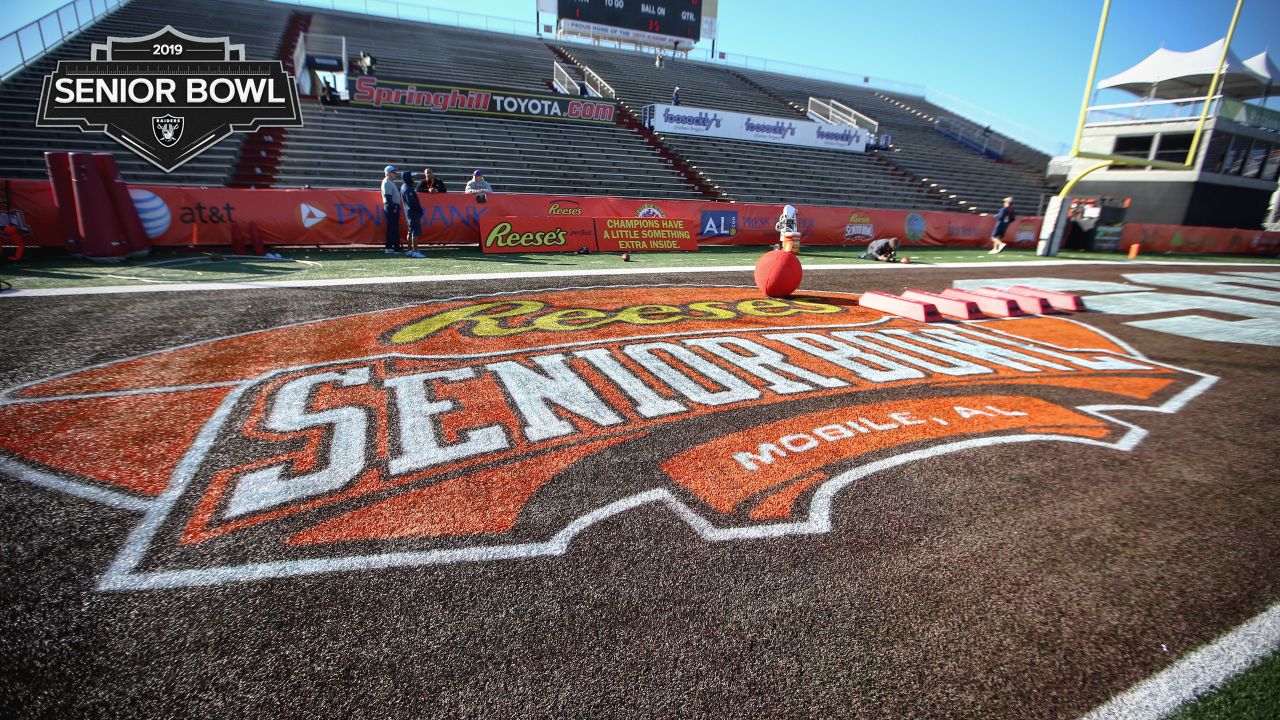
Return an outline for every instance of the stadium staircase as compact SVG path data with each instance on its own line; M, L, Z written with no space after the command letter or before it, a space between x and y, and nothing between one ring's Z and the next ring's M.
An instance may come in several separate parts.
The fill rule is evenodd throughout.
M921 186L900 169L881 161L874 153L859 154L822 149L662 133L657 134L662 143L684 157L689 164L737 201L776 204L795 202L822 205L848 205L873 208L909 208L929 210L951 210L957 207L922 190ZM673 87L680 86L682 106L808 120L804 112L785 93L778 93L748 76L716 65L683 59L668 58L662 69L655 66L652 54L577 45L559 47L581 66L591 69L613 87L621 100L636 108L655 103L669 104Z
M735 71L790 102L806 107L809 97L836 100L878 121L880 132L892 135L892 147L874 153L883 162L896 168L915 187L949 209L976 212L993 212L999 208L1003 197L1015 196L1015 206L1029 214L1037 210L1040 202L1058 190L1043 177L1049 156L1001 135L1006 141L1006 155L1003 162L978 155L940 134L935 127L938 116L953 114L914 96L898 96L845 84L755 70L740 69Z
M288 128L260 128L244 138L235 171L230 186L235 187L271 187L274 183ZM281 38L276 55L288 73L296 77L298 70L294 65L293 55L303 35L309 30L312 15L295 11L290 16Z
M44 76L53 71L58 60L87 61L92 43L105 43L108 37L148 36L167 24L193 36L228 36L245 46L247 60L275 59L280 38L291 12L288 6L256 0L133 0L89 26L0 85L0 95L6 99L0 110L0 178L45 179L43 151L114 152L125 180L134 183L221 186L227 185L236 166L244 136L235 134L168 174L100 134L83 133L73 128L35 128L35 115Z
M658 151L666 161L682 175L686 181L700 191L704 199L716 201L733 201L733 198L716 185L706 176L692 167L685 158L662 142L661 138L642 122L640 113L625 100L618 100L620 113L618 118L619 123L629 128L641 136L648 145ZM556 45L548 44L548 48L562 60L581 74L585 69L577 61L562 48Z

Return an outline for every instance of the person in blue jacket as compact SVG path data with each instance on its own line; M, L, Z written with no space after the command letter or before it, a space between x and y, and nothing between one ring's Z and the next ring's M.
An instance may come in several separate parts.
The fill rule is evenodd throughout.
M1013 197L1004 197L1003 206L995 216L996 224L991 237L992 247L988 254L997 254L1003 251L1007 245L1002 239L1011 223L1016 220L1016 214L1012 207Z
M422 258L426 256L417 250L417 243L422 231L422 222L424 211L413 182L413 171L404 171L402 177L402 183L400 194L408 226L407 238L409 246L406 256L414 258Z

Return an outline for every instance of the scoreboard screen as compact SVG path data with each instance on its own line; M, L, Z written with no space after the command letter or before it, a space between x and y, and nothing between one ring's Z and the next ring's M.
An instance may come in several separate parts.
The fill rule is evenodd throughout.
M641 32L674 37L696 42L700 39L702 6L702 0L558 0L558 15L560 19L628 29Z

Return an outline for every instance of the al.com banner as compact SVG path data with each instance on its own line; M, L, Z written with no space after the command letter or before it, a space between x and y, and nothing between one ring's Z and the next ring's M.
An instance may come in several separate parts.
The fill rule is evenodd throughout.
M649 126L657 132L804 146L862 153L866 149L868 134L864 129L850 126L825 124L793 118L781 118L685 106L655 104L645 107Z
M1127 251L1130 246L1138 244L1143 252L1224 253L1231 254L1275 254L1280 248L1280 232L1227 228L1215 228L1135 223L1126 223L1121 238L1120 249Z
M615 124L616 103L602 99L519 92L506 89L481 86L445 85L396 80L370 76L359 76L350 80L350 103L360 105L453 114L467 114L522 119L548 119L582 123Z
M128 188L150 242L157 246L230 245L233 225L246 235L252 222L267 245L382 245L384 239L382 201L378 190L201 188L135 185ZM419 194L424 207L422 243L480 245L484 224L498 218L576 218L588 222L608 218L667 218L684 221L698 244L768 245L779 241L775 225L783 206L775 205L496 193L488 195L488 202L479 204L471 194ZM805 245L861 246L879 238L898 237L907 245L987 246L995 219L959 213L882 210L799 205L797 222ZM0 199L0 225L14 225L30 245L63 246L66 242L48 181L8 180L8 196ZM1034 246L1040 219L1032 217L1013 222L1004 239L1021 247Z

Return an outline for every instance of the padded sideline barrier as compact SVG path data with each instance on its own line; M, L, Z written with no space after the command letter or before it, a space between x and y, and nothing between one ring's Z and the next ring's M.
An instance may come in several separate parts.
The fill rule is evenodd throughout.
M123 230L119 223L106 186L102 179L95 157L90 153L70 153L73 191L79 234L83 238L82 249L85 257L91 260L113 261L122 260L126 255L128 250Z
M150 252L150 243L145 233L136 207L130 196L128 189L121 175L114 155L107 153L94 153L94 159L101 179L109 197L117 221L123 233L127 257L144 257Z
M83 255L82 238L76 218L75 202L69 152L44 152L45 164L53 195L53 201L65 246L69 253L76 256Z

